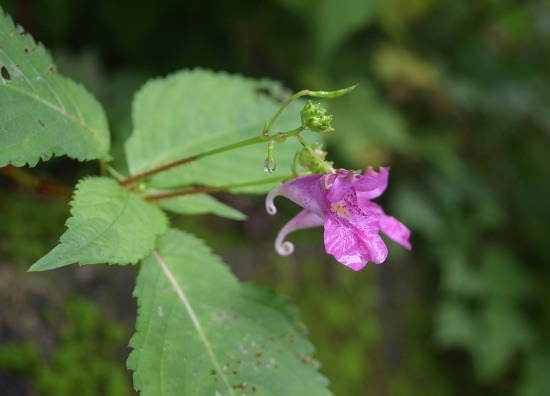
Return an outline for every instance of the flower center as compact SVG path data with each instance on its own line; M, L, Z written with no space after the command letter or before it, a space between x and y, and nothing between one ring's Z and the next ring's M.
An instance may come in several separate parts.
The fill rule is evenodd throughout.
M343 204L338 202L339 203L332 203L330 209L331 207L331 212L337 215L338 217L345 218L349 221L351 221L351 217L347 207Z

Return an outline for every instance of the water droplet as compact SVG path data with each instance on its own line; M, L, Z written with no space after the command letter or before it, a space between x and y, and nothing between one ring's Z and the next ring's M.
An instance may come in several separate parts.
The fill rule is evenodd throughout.
M274 172L276 168L276 164L274 160L268 157L267 156L264 162L264 171L268 173L272 173Z

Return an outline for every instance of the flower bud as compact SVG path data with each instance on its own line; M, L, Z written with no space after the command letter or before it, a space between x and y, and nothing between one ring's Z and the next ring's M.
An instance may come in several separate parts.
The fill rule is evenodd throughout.
M334 129L330 126L333 116L331 115L326 115L326 109L321 106L321 104L314 104L309 100L304 107L300 114L301 115L302 127L308 130L315 132L328 132Z
M332 162L325 161L325 159L327 152L322 150L322 145L318 143L314 143L310 146L311 152L308 148L304 148L299 152L298 159L299 163L303 166L308 169L313 173L318 174L327 173L332 166Z

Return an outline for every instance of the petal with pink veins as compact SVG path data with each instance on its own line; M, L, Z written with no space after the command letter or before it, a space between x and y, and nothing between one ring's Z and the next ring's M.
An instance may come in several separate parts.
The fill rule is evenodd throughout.
M376 188L369 191L363 190L357 190L359 196L368 199L374 199L382 195L386 189L388 185L390 167L381 167L379 172L374 171L372 167L369 166L366 171L364 177L372 178L376 180L377 184Z
M283 184L275 188L269 192L266 198L266 209L269 214L274 215L277 211L274 202L274 198L281 195L289 199L299 205L303 208L318 215L323 218L327 203L325 196L325 192L321 184L321 178L325 175L319 174L300 177Z
M334 256L336 260L355 271L362 269L370 259L370 255L369 251L362 241L357 238L355 231L349 224L346 225L341 222L332 214L327 214L324 225L324 240L326 252Z

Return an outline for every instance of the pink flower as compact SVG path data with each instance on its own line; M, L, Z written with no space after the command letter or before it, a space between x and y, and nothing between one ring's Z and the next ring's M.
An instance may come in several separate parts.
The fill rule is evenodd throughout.
M285 240L286 236L295 230L319 226L324 226L324 240L326 252L332 255L341 263L356 271L360 270L370 261L379 264L385 261L388 252L387 247L379 234L380 230L391 239L410 250L411 246L409 242L410 230L394 217L386 215L381 207L370 200L380 196L386 190L390 167L381 167L377 173L370 166L364 175L359 172L342 169L330 174L319 174L300 177L275 188L266 197L266 211L272 215L277 212L273 202L275 197L281 195L286 197L304 208L280 230L275 242L275 250L282 255L290 255L294 249L293 244Z

